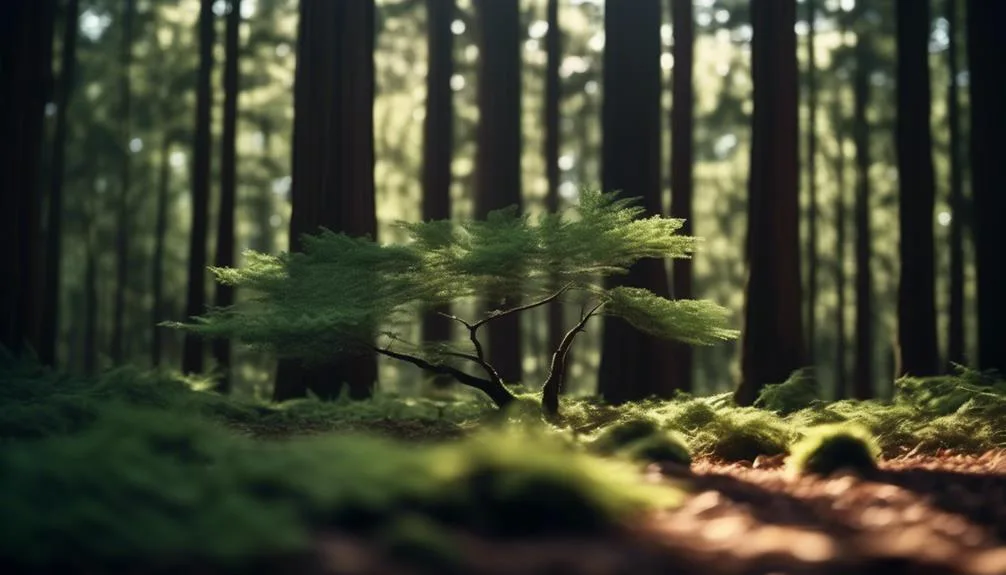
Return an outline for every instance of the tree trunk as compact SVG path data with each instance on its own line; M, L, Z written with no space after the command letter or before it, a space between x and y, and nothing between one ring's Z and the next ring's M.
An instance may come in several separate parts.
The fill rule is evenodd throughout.
M557 213L560 207L559 187L561 183L561 176L559 166L560 134L560 110L561 88L559 73L559 67L561 59L561 32L558 19L559 5L558 0L548 0L546 10L546 20L548 27L545 39L546 59L544 105L544 156L547 186L546 205L548 212ZM554 301L548 305L548 349L553 351L558 349L565 333L563 304L559 301ZM553 281L553 287L559 289L558 281Z
M1006 12L1002 3L985 0L968 0L968 45L971 110L971 160L977 276L978 339L979 343L978 364L981 370L995 370L1006 375L1006 261L1001 254L1006 241L1006 163L1002 157L1001 138L1006 132L1006 78L1003 73L1001 59L1006 50L1006 37L1000 27Z
M937 342L935 288L934 236L933 217L935 197L935 184L930 126L931 92L929 75L928 49L930 22L929 3L916 0L897 0L897 98L896 146L899 176L899 213L901 240L899 244L901 261L898 295L898 326L895 377L935 375L939 370L939 350Z
M234 267L235 237L236 155L236 136L239 92L239 65L240 53L239 40L241 0L230 0L228 13L226 18L225 49L226 58L223 79L224 101L221 164L221 187L215 265L221 268ZM219 338L212 343L212 350L220 375L216 390L222 393L229 393L232 388L231 359L231 343L229 339ZM231 307L234 302L234 287L217 282L214 305L219 308Z
M135 15L135 0L124 0L123 13L122 44L120 58L120 93L119 110L121 155L120 160L120 182L119 197L116 206L116 238L115 242L116 264L116 278L113 313L113 327L111 347L111 357L114 364L121 364L124 359L124 329L126 297L128 286L128 253L130 233L129 215L130 211L131 165L131 86L130 69L132 65L133 35L133 23Z
M453 55L453 35L450 28L455 15L455 0L427 0L427 33L428 61L426 109L423 128L423 180L422 217L424 221L451 219L450 191L452 179L452 163L454 142L453 97L450 81L454 72ZM424 315L422 327L422 341L448 341L451 337L450 320L437 312L450 312L450 306L443 306ZM446 383L450 379L437 377L438 383Z
M602 182L605 191L621 191L623 197L640 197L647 216L662 214L660 169L661 121L661 4L660 0L609 0L604 10L605 46L603 59L604 93L602 105ZM615 403L637 400L653 395L668 397L673 394L676 384L671 378L670 352L672 344L640 332L620 318L605 317L602 352L598 376L598 391L607 401ZM609 279L608 286L629 285L648 289L661 296L668 297L670 292L666 266L663 260L647 259L633 265L628 275Z
M685 223L680 233L684 235L694 235L692 202L694 154L693 150L694 106L693 72L694 64L694 21L692 0L671 0L674 67L672 78L671 146L671 217L684 219ZM673 345L672 367L673 381L677 388L689 392L693 391L693 351L691 346L676 341ZM673 297L677 299L693 299L693 265L691 259L675 259L672 265Z
M0 67L5 78L0 85L0 156L0 242L7 254L0 279L0 345L19 355L28 348L38 349L38 318L42 255L40 251L40 168L43 140L43 122L44 108L51 92L51 64L55 3L51 0L39 0L32 2L0 2Z
M57 87L55 132L53 138L51 171L52 177L47 212L46 225L44 290L40 331L39 358L43 364L56 365L59 334L59 322L61 273L63 203L63 186L65 175L65 161L68 107L75 82L77 61L76 54L79 7L79 0L69 0L66 9L62 46L60 79Z
M207 257L207 243L210 182L212 101L212 87L213 51L215 39L213 0L201 0L199 22L200 59L197 82L195 139L193 149L192 194L192 225L190 242L186 315L191 318L203 314L206 300L205 273ZM184 342L182 368L184 373L203 373L205 359L203 341L194 334L186 333Z
M852 392L854 399L870 399L874 392L873 377L874 357L872 303L872 284L870 267L871 245L870 212L870 186L869 171L871 163L869 135L870 129L867 116L867 109L870 97L869 80L873 65L873 50L864 27L862 17L856 19L857 43L855 49L856 69L854 81L854 105L853 138L856 151L856 188L854 212L854 225L856 230L855 249L855 285L856 303L855 326L855 362ZM861 4L857 4L857 15L861 16Z
M845 116L843 101L845 90L837 89L832 101L832 115L831 122L834 128L838 148L835 160L835 184L837 189L834 208L835 212L836 240L834 273L837 293L836 310L836 376L833 397L837 400L847 397L848 363L846 319L846 291L847 279L845 267L846 259L847 228L846 217L847 208L846 201L846 159L844 146L846 141ZM841 48L845 47L845 27L844 22L840 25L840 32L843 38Z
M815 365L816 349L816 320L818 285L818 240L817 157L817 123L818 105L816 49L815 40L816 30L817 0L806 0L806 8L808 29L807 46L807 95L808 117L807 142L807 177L809 213L807 217L808 233L808 285L806 326L807 324L807 360L811 365Z
M950 81L947 88L950 168L950 206L951 210L950 235L950 286L949 301L948 350L947 357L948 363L965 364L964 275L964 221L963 168L961 154L960 106L957 82L959 71L958 40L959 28L958 21L959 3L955 0L947 0L945 8L949 31L947 56Z
M749 219L746 248L749 268L744 313L744 327L742 339L742 378L735 397L741 405L751 405L766 384L781 383L805 363L805 342L803 334L799 234L799 195L797 59L794 27L796 16L796 0L752 0L752 66L754 89L754 100L749 188Z
M477 134L475 218L482 219L491 211L515 205L522 209L521 192L521 45L520 3L492 0L475 0L480 45L477 100L479 111ZM489 359L505 382L519 382L522 377L519 319L516 313L487 325L488 338L487 353ZM514 307L519 301L502 301L502 308ZM498 302L486 302L492 307Z
M153 366L160 366L163 349L163 329L156 326L165 319L164 315L165 307L163 294L165 246L168 226L168 194L170 187L170 164L171 142L166 134L161 141L160 160L157 189L154 247L152 258L152 317L154 328L151 345L151 362Z
M294 98L295 117L293 142L292 209L290 228L290 251L300 251L302 234L317 233L320 226L353 236L376 235L376 210L374 190L374 155L373 130L375 6L373 0L350 2L331 2L327 0L301 0ZM376 354L337 358L325 365L308 367L289 359L280 360L273 399L281 400L305 396L309 389L323 399L337 398L345 383L352 398L365 398L371 396L377 375Z

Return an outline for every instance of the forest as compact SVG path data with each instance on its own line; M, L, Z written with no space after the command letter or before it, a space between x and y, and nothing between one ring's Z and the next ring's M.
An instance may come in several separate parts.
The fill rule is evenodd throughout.
M3 0L0 11L0 567L5 573L406 573L1006 574L1006 257L1006 163L995 150L1006 129L1005 2L986 0Z

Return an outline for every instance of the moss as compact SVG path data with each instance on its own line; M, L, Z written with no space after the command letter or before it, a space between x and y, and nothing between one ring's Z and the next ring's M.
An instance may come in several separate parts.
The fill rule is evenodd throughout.
M812 369L808 368L795 371L784 383L765 385L754 402L755 406L772 411L785 416L811 406L820 399L819 386Z
M592 445L598 451L602 453L611 453L634 442L657 434L661 432L661 424L653 417L635 417L619 421L603 429L597 436Z
M812 474L828 476L842 470L863 474L873 473L877 466L877 459L880 454L880 447L869 431L860 426L849 424L837 424L811 428L801 440L794 444L787 464L792 474Z
M394 519L389 525L380 531L378 539L383 552L389 557L414 569L424 572L448 575L462 572L463 560L463 553L458 543L445 526L427 517L417 514L405 514Z
M638 461L661 463L674 463L686 466L691 465L691 457L687 443L683 436L675 432L668 431L646 437L629 444L624 450L628 456Z

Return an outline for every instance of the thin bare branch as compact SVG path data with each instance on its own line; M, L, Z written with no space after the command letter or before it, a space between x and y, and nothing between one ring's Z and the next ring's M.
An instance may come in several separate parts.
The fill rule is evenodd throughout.
M572 283L566 285L551 295L543 299L531 303L500 311L488 317L482 319L472 324L472 327L477 328L491 321L516 313L528 310L545 305L559 298L560 296L573 287Z
M410 363L428 372L451 376L459 382L484 392L495 402L497 406L502 407L514 400L514 396L502 383L473 376L449 365L435 364L418 357L393 351L387 348L373 347L374 351L391 358Z
M555 416L558 412L558 397L564 380L567 354L577 334L583 331L586 324L607 301L601 301L586 313L581 312L581 318L576 325L566 332L552 357L549 373L543 386L542 404L547 414Z

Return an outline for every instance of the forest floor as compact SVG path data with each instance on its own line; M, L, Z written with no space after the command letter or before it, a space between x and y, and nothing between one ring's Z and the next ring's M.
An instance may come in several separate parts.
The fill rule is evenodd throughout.
M794 478L784 472L782 456L732 463L707 459L695 461L690 468L672 464L651 466L651 472L688 482L692 492L682 505L603 537L554 538L514 541L489 540L460 533L455 535L465 553L453 572L479 574L701 574L716 575L849 574L853 573L1006 575L1006 452L994 450L978 456L943 453L925 456L911 455L881 462L879 473L867 480L848 473L827 478L808 476ZM327 533L317 538L316 559L304 572L335 575L424 573L391 561L377 544L344 534Z
M73 376L0 357L0 573L153 573L342 575L385 574L668 574L747 575L884 573L1006 575L1006 382L967 370L955 376L899 381L895 398L872 401L820 401L813 379L796 375L790 381L766 388L753 408L734 405L729 393L611 406L592 398L563 398L563 418L545 424L533 393L523 394L513 409L499 412L472 398L378 396L365 402L300 400L279 404L225 397L202 390L206 383L125 366L94 377ZM796 464L814 432L833 424L867 429L880 463L821 477ZM852 461L848 450L829 457Z

